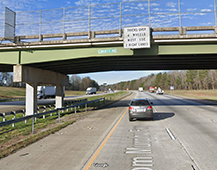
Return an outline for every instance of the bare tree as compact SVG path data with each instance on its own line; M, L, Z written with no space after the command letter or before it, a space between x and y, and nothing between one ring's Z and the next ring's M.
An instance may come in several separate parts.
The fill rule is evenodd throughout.
M3 86L10 86L13 82L13 77L11 73L7 72L1 72L0 75L0 85Z

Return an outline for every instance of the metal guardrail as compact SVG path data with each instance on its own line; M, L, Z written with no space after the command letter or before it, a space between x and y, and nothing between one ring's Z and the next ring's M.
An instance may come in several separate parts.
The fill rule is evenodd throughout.
M22 113L24 118L25 114L25 109L21 109L23 110L12 111L1 113L0 112L0 117L3 117L3 123L5 120L6 116L8 116L13 115L15 120L16 116L16 114ZM68 107L70 105L75 105L75 104L87 101L87 97L86 99L79 100L65 101L64 103L64 107ZM44 112L48 110L46 109L50 109L50 111L52 107L55 107L55 104L47 104L49 105L45 105L38 107L37 108L37 112L39 113L40 111Z
M65 107L61 108L58 108L53 110L47 111L40 113L36 113L32 115L26 116L24 116L20 118L15 118L15 117L11 120L0 122L0 127L12 124L12 127L14 127L15 123L16 123L20 122L25 121L25 124L27 120L32 119L32 133L34 133L34 126L35 118L50 114L55 113L59 114L58 115L58 122L60 122L60 111L69 110L67 109L75 108L75 113L74 111L75 117L77 112L76 108L84 105L85 107L85 111L87 111L87 105L91 103L95 103L101 101L105 101L105 97L97 99L96 100L88 101L87 100L82 102L83 103L76 103L70 106ZM16 114L15 112L11 112L9 113L14 115ZM22 112L24 113L23 110Z

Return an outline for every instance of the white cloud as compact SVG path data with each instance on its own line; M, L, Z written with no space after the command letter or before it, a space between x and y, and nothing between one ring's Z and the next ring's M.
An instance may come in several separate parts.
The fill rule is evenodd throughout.
M158 6L160 6L160 4L156 3L151 3L151 7Z
M209 9L201 9L201 12L211 12L213 10Z
M165 5L168 7L169 7L173 8L176 7L177 4L173 2L169 2Z
M165 9L168 11L173 12L177 12L179 10L177 9Z
M211 22L207 22L203 23L199 23L204 26L213 25L215 23Z
M187 11L197 11L199 9L195 8L188 8Z
M156 11L162 11L162 9L158 8L154 8L151 10Z

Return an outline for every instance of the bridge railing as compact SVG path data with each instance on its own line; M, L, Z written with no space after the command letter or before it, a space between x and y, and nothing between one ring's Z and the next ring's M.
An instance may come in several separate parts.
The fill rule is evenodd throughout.
M61 36L51 37L57 40L64 39L65 34L72 39L77 38L69 35L83 32L83 34L76 35L85 39L90 38L90 32L96 31L113 30L120 30L125 27L147 25L154 28L167 27L179 27L206 26L217 26L216 11L216 6L215 1L209 1L201 0L200 3L204 3L204 6L200 7L196 4L192 7L190 3L185 0L170 1L166 0L157 1L145 0L138 0L134 1L128 1L116 3L100 4L54 9L44 10L28 11L16 12L16 36L35 35L43 35L44 41L49 38L48 34L56 35L61 34ZM4 37L4 14L0 14L0 37ZM38 36L37 39L41 39Z
M76 44L85 43L106 42L119 41L123 41L123 30L106 30L104 31L96 31L75 33L55 34L34 35L22 36L18 36L16 37L17 41L16 40L17 44L10 43L6 44L5 45L5 46L9 45L10 46L27 46L42 45L63 44ZM151 28L152 36L153 40L178 39L189 39L198 38L202 39L207 38L217 38L217 26L201 26L199 27L169 27L155 28ZM90 37L90 38L71 39L71 37L81 36L86 35ZM110 36L99 38L97 38L97 35L108 35ZM55 40L55 38L62 38L62 40ZM29 38L30 39L32 40L28 42ZM5 38L0 38L0 40L3 39Z

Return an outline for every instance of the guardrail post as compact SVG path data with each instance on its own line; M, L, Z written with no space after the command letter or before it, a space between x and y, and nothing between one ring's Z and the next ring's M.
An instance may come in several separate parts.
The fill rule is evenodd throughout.
M47 116L43 115L43 119L47 118L45 117ZM42 112L47 112L45 110Z
M67 108L66 112L67 111L68 113L69 109L68 110L69 105L66 106Z
M85 103L85 112L87 112L87 103Z
M16 111L14 111L11 113L15 116L11 119L14 120L16 117ZM14 125L16 124L12 123L12 127L16 126Z
M25 116L25 110L22 110L23 116L24 118ZM27 120L24 120L25 125L27 122Z
M2 113L3 117L3 122L5 122L5 113Z
M75 105L75 107L75 118L76 116L77 110Z
M46 112L46 106L42 107L44 108L44 111L42 112ZM47 116L43 115L43 119L47 118L45 117Z
M37 113L35 114L40 113L40 107L37 107ZM35 117L35 123L37 121L37 117Z
M48 107L50 108L50 112L52 110L51 107L53 106L49 105ZM52 113L50 113L50 116L52 116Z
M60 113L59 109L57 109L58 115L58 123L60 123Z
M35 114L38 114L36 113L35 112L32 118L32 135L34 132L34 121L36 117L35 118Z

